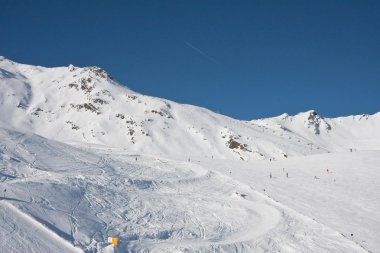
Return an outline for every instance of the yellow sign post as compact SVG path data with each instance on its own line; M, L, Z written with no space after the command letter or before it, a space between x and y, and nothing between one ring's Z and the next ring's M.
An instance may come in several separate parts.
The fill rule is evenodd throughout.
M115 237L108 237L108 243L110 243L115 246L117 246L118 242L119 239Z

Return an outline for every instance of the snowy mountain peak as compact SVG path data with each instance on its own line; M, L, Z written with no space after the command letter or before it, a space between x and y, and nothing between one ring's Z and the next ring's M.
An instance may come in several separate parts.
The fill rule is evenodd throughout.
M294 156L322 153L327 151L354 148L359 149L369 146L365 140L370 136L376 140L369 143L371 147L380 148L379 117L368 116L368 120L361 121L352 116L336 119L324 119L313 110L293 116L284 113L278 117L247 122L237 120L194 106L178 104L167 100L142 95L132 91L114 81L108 73L99 67L86 67L82 68L71 65L66 67L48 68L21 64L3 59L0 63L0 113L2 122L12 128L33 132L46 137L68 143L91 144L124 149L134 153L158 154L181 157L213 157L223 159L249 160L254 159L276 159ZM366 127L365 132L359 130Z
M310 109L312 110L309 110L305 112L301 112L296 115L303 116L308 116L306 117L313 116L317 116L319 115L314 109Z
M297 114L296 117L298 117L302 120L304 121L305 127L310 129L317 135L321 133L321 131L329 131L331 130L331 126L326 122L324 118L319 115L315 110L311 110L306 112Z
M69 64L68 68L69 72L70 70L71 72L76 70L78 68L76 67L72 64Z
M101 68L96 66L90 66L92 67L88 67L82 68L86 71L87 71L93 75L95 75L97 77L104 79L108 79L112 80L113 78L112 79L111 75Z

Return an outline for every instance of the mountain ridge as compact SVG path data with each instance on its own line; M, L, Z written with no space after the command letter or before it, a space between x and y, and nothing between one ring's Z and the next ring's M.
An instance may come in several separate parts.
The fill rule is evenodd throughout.
M42 136L69 143L93 144L126 149L132 152L184 157L214 157L222 159L237 159L241 160L262 159L279 159L293 156L306 155L345 150L380 149L380 131L377 126L380 122L380 113L336 118L323 118L314 110L291 116L284 114L271 118L243 121L215 113L207 109L191 105L181 104L168 100L140 94L117 82L104 70L98 67L77 67L73 66L48 68L17 63L0 56L0 77L2 88L0 95L0 111L4 123L17 129L34 132ZM374 137L370 145L364 145L372 136ZM370 130L366 132L361 131L362 127Z

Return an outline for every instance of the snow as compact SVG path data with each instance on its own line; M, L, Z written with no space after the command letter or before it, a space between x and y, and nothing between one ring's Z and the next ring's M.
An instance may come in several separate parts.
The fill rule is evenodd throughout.
M248 121L240 121L200 108L142 95L118 84L104 71L95 67L85 68L73 67L47 68L20 64L0 57L0 208L0 252L346 252L375 252L379 249L380 207L379 195L380 189L380 114L355 116L329 119L310 111L293 116L285 114L273 118ZM106 241L108 237L119 237L119 243L115 248Z
M0 225L0 236L1 234L0 246L1 252L29 252L34 253L45 252L58 253L64 251L64 252L77 253L82 252L80 249L76 248L53 232L30 217L13 206L13 205L8 202L11 201L18 201L14 199L8 199L10 201L0 200Z
M101 252L104 253L114 253L114 246L112 245L108 245L110 246L105 246L107 247L103 248Z
M379 169L380 159L380 151L363 151L359 152L348 152L318 155L299 158L294 158L270 163L266 162L238 163L234 162L204 161L205 166L209 167L218 168L217 170L226 174L232 169L231 177L243 183L250 185L253 189L263 192L275 200L321 223L333 228L347 238L351 238L351 233L354 234L353 240L364 247L375 252L380 246L378 239L380 235L380 214L379 209L380 173ZM269 172L273 175L273 179L269 179ZM289 178L285 177L288 172Z
M151 251L171 251L185 249L193 251L201 248L223 252L233 252L236 247L249 251L253 250L268 249L319 252L323 249L329 252L365 252L362 248L327 226L274 201L250 186L220 173L225 165L225 161L212 163L214 159L196 164L147 156L134 156L120 152L93 149L89 150L79 149L33 135L2 129L1 136L3 141L2 154L2 170L3 185L7 190L6 197L2 201L10 202L22 212L26 213L67 241L86 250L94 251L106 242L108 235L120 238L119 249L131 252L147 249ZM301 202L312 207L313 199L299 198ZM269 181L259 177L259 182ZM250 178L242 172L241 177ZM267 187L267 192L271 193L271 188ZM212 167L216 170L206 169Z

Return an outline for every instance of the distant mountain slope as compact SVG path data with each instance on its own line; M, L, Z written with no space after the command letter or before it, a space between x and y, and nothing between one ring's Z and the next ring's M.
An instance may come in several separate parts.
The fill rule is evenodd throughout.
M131 152L166 155L185 158L208 157L248 160L255 159L277 159L295 156L321 153L337 150L380 149L380 114L357 116L333 119L324 119L313 111L299 114L295 116L282 115L276 118L248 121L239 121L196 106L184 105L163 99L142 95L116 83L107 72L97 67L78 68L71 65L67 67L47 68L16 63L1 57L0 62L0 120L6 125L25 131L30 131L49 138L69 143L94 144L126 149Z
M354 151L359 150L378 150L380 146L380 112L373 115L359 115L335 118L323 118L314 111L312 109L311 111L300 113L294 116L290 116L286 114L281 115L277 117L252 121L253 123L261 125L271 129L281 129L295 134L310 141L309 145L310 149L317 145L329 151L345 151L350 150Z

